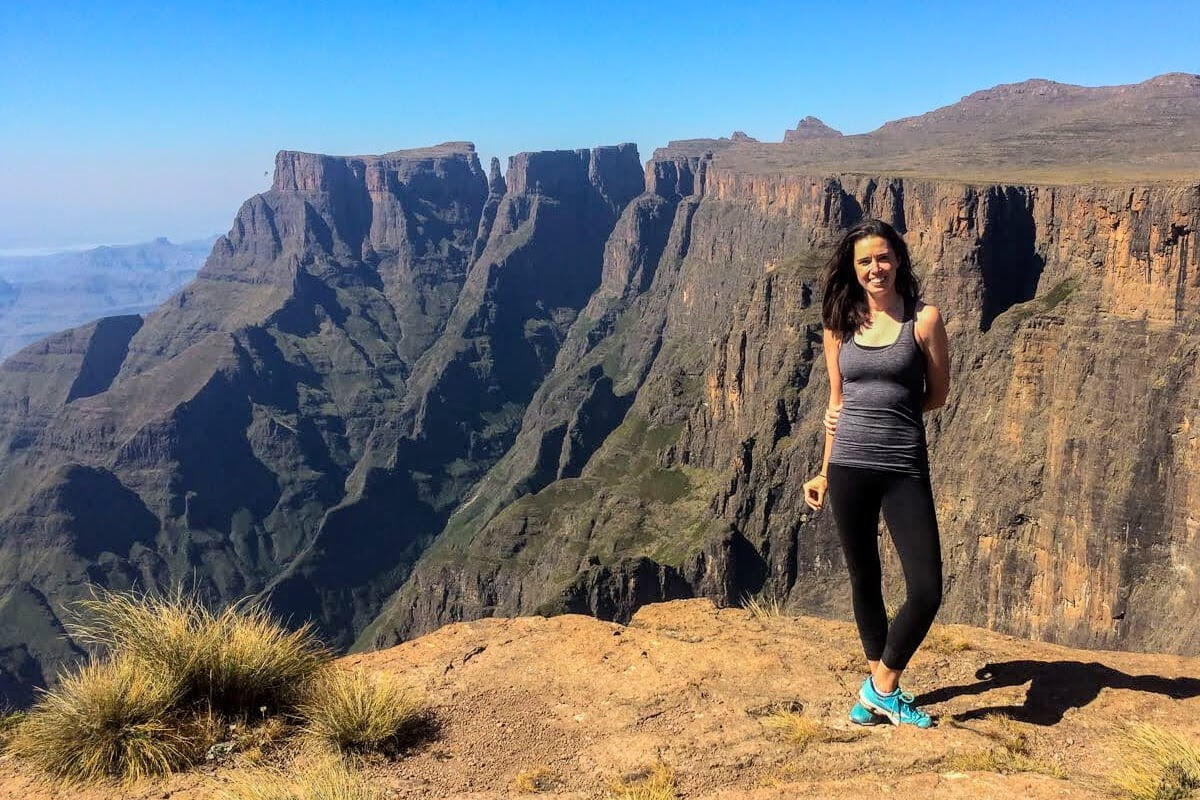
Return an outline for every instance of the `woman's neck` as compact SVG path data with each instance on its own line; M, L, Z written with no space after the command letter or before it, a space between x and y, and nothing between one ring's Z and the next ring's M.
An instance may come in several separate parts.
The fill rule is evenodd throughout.
M885 295L867 295L867 304L869 310L873 318L878 312L885 312L894 317L903 313L903 306L904 302L903 297L893 290Z

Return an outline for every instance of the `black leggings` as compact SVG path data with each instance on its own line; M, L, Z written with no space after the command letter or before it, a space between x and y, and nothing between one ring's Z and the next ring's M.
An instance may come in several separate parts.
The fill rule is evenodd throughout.
M941 550L929 475L920 477L875 469L829 464L827 474L829 499L849 571L853 596L853 609L866 657L870 660L882 660L888 668L904 669L927 633L939 607L942 595ZM877 531L881 508L903 568L908 597L889 626L884 605Z

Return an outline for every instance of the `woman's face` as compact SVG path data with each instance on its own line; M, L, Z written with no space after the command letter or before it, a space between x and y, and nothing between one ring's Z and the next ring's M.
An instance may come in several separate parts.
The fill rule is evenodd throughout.
M879 296L895 291L895 278L898 267L896 255L885 238L877 236L867 236L854 242L853 261L857 279L867 294Z

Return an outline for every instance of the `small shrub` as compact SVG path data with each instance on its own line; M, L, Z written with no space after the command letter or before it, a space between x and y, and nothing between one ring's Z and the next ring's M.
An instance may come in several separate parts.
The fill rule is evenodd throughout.
M288 632L262 606L250 603L234 604L215 614L194 596L179 592L167 597L107 592L81 604L82 612L70 627L77 639L106 648L174 680L181 688L183 702L203 701L219 712L235 715L265 707L272 711L290 708L300 687L331 659L327 650L318 642L309 624Z
M522 793L536 793L550 791L557 787L558 781L550 769L542 767L520 771L513 780L513 790Z
M290 774L275 770L246 771L233 773L226 782L213 788L216 800L381 800L385 796L383 790L372 786L365 778L351 771L341 761L329 760L315 763Z
M672 800L677 797L674 773L670 767L660 762L653 767L647 774L639 778L631 780L624 780L612 787L611 793L614 800Z
M314 678L296 712L305 720L304 729L310 736L341 751L373 751L383 749L416 727L422 719L422 706L411 693L389 676L369 673L361 669L349 669L330 667Z
M171 713L180 691L176 684L133 661L121 658L113 660L95 661L65 675L55 690L45 693L20 726L11 745L13 751L47 773L69 781L91 782L109 779L133 780L174 771L194 761L198 755L196 745L183 731L180 720Z
M1195 796L1200 788L1200 748L1172 733L1161 728L1142 724L1124 730L1125 750L1122 767L1110 777L1121 792L1131 800L1181 800Z

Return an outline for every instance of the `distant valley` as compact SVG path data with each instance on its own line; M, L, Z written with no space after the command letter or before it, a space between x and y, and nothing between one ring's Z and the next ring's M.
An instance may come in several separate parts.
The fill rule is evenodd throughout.
M150 310L195 277L212 247L215 237L175 245L164 238L139 244L103 246L85 250L26 256L0 256L0 361L29 344L53 333L107 316L143 313Z

